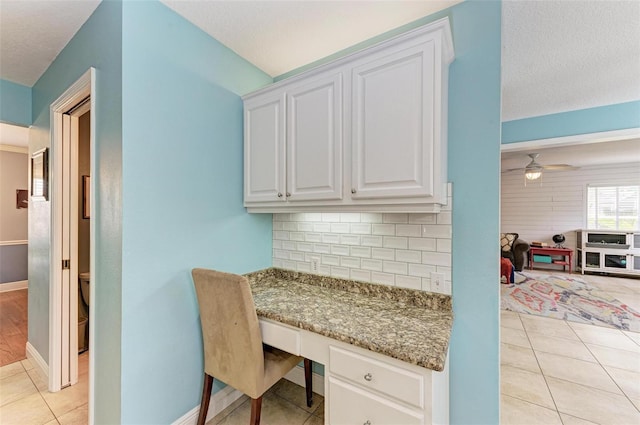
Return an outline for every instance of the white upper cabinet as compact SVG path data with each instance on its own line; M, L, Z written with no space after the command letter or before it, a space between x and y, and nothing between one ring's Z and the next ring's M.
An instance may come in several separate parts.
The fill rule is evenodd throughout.
M245 204L251 212L318 211L369 211L438 212L447 201L447 114L448 68L454 57L453 47L448 17L301 74L243 97L245 105Z
M361 65L355 67L352 72L352 190L352 198L434 197L434 163L433 150L434 146L433 123L434 88L432 83L434 70L434 43L430 42L396 52L382 52Z
M305 81L287 91L287 195L290 201L307 200L336 200L342 197L342 74L332 74Z
M245 134L244 155L244 197L245 203L254 202L285 202L286 185L285 180L285 103L285 97L283 93L274 92L266 95L245 101L244 106L244 130Z

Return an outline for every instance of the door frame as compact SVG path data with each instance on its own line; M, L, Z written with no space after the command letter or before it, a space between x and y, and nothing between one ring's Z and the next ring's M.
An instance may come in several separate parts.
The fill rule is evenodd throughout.
M52 393L62 389L62 358L69 357L71 374L77 380L77 315L63 314L63 306L75 299L77 304L77 291L70 290L65 294L62 282L62 249L63 165L62 161L63 121L66 114L90 96L90 148L91 152L90 173L94 176L95 166L94 154L95 148L95 67L88 70L57 99L50 106L51 156L51 211L50 232L49 317L49 377L48 388ZM90 270L95 270L95 219L90 221ZM91 411L92 401L93 350L89 351L89 406ZM95 179L91 179L91 204L95 206ZM68 329L71 336L75 334L76 338L68 337L68 344L63 344L63 329ZM90 317L89 323L90 345L93 340L93 317ZM94 316L94 309L90 309L90 316ZM95 291L91 291L91 297L93 300ZM73 260L77 265L77 255Z

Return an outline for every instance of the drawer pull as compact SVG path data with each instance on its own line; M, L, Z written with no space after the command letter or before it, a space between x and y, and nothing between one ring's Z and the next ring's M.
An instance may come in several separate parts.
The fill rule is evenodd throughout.
M364 375L364 379L367 381L372 381L372 377L371 373L368 373Z

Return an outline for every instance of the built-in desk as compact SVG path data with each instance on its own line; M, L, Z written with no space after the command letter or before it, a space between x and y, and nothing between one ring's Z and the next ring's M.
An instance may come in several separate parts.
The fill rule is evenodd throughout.
M325 421L331 424L410 424L449 423L449 385L447 355L450 333L453 320L450 296L319 276L276 269L269 269L247 275L250 281L264 342L289 352L308 358L325 366L324 392L325 396Z

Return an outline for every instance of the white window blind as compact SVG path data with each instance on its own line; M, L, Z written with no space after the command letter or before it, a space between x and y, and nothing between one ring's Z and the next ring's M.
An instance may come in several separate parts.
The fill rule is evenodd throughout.
M587 225L589 229L625 230L638 230L640 226L640 186L589 186L587 200Z

